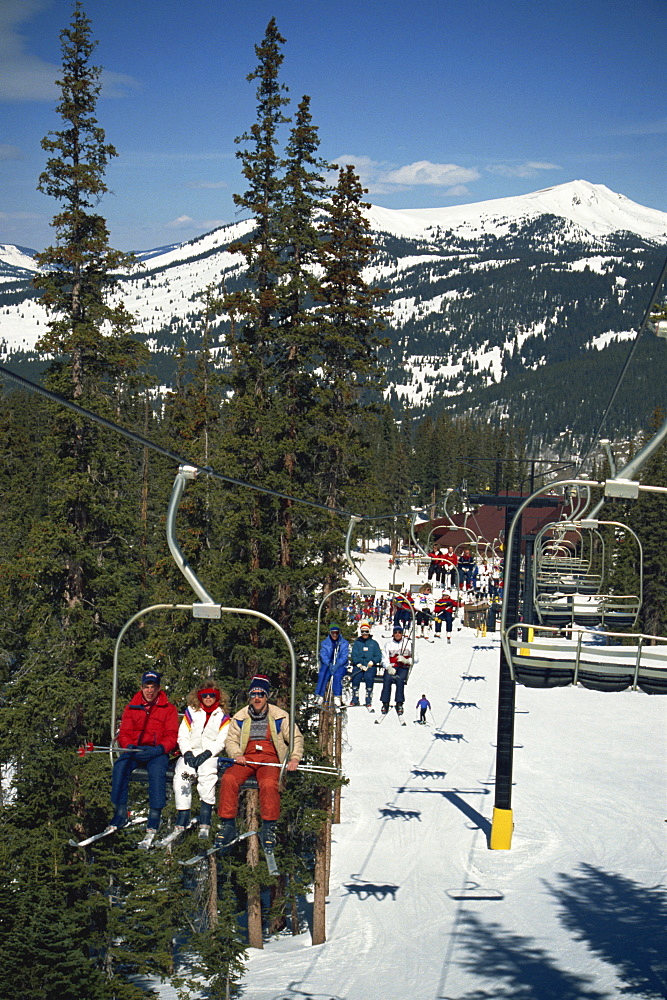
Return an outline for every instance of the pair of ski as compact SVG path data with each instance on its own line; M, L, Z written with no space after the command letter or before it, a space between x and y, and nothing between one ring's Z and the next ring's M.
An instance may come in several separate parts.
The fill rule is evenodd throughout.
M147 816L139 816L128 820L122 827L108 827L101 832L90 836L81 841L69 840L69 846L80 848L85 847L120 830L142 823L146 822Z
M108 827L103 831L80 841L69 839L69 844L74 847L81 848L88 846L122 829L142 823L146 821L146 817L142 816L131 819L122 827ZM191 866L222 850L224 852L235 844L257 833L257 831L250 831L240 835L222 847L215 846L204 851L200 851L192 857L179 863L185 866ZM279 874L273 850L263 848L268 870L271 875ZM170 834L154 846L158 847L166 847L181 835L181 830L176 835Z
M226 853L229 848L242 841L254 835L258 835L257 831L252 830L238 836L223 846L214 846L187 859L179 862L182 866L192 866L219 852ZM269 874L273 876L278 875L279 873L273 850L262 845L262 849L265 857Z
M381 725L382 723L387 717L391 713L387 712L381 714L379 718L375 720L375 725ZM402 714L397 712L398 719L401 726L406 726L406 723L404 719Z

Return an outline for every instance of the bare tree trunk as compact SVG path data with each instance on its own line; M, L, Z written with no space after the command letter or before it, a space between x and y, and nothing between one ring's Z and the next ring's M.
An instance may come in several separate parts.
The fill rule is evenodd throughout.
M260 890L258 880L254 878L248 889L247 911L248 921L248 941L249 947L263 949L262 920ZM259 819L259 794L257 789L249 789L247 793L246 806L246 823L249 829L258 829ZM259 847L258 838L252 836L248 839L247 854L247 863L250 870L256 870L259 862Z
M217 859L215 855L209 856L209 885L207 903L207 910L208 926L209 930L213 930L217 927L218 921L218 894L217 871Z

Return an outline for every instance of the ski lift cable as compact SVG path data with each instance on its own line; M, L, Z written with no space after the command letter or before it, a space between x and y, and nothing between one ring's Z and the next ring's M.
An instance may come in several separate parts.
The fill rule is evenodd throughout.
M199 473L226 483L314 509L367 521L381 520L401 516L411 517L413 511L412 507L409 511L387 513L376 515L360 515L346 509L320 503L315 501L297 497L221 473L209 466L202 466L173 452L138 433L125 428L34 382L10 370L0 362L0 374L30 392L43 396L50 401L63 406L111 431L118 433L130 440L157 453L182 466L189 466Z
M584 464L591 454L597 442L630 364L644 331L649 325L651 313L658 299L663 284L667 275L667 259L666 259L652 293L650 300L622 368L598 426L584 455L579 459L574 475L578 475Z

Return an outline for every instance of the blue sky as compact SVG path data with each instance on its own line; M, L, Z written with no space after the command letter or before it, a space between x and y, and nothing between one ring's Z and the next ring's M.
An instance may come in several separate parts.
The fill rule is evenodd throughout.
M257 65L254 50L273 15L285 40L282 77L294 107L308 93L321 141L321 155L334 162L355 164L373 202L390 208L438 207L525 193L578 178L605 185L639 203L667 212L665 48L667 4L664 0L416 0L186 0L84 0L98 46L94 61L105 68L97 118L119 154L106 172L110 190L99 208L110 224L111 244L121 249L144 249L191 238L238 217L231 194L244 190L234 141L255 119L255 85L244 78ZM39 142L50 130L59 129L54 83L60 67L60 30L70 22L71 0L0 0L0 241L41 248L53 240L49 224L57 204L34 189L46 159Z

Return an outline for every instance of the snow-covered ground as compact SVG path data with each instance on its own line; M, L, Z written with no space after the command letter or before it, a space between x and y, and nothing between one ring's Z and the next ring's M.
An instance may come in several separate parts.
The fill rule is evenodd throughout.
M343 767L351 782L343 791L341 823L334 830L326 944L312 947L309 933L267 941L263 951L251 951L243 995L250 1000L554 1000L660 999L667 995L666 789L667 699L635 692L608 694L572 688L543 691L517 688L513 801L514 832L510 850L490 851L488 841L493 809L499 648L497 632L480 638L471 630L454 628L452 645L417 639L419 658L407 688L405 729L392 712L379 727L364 708L348 709ZM387 557L373 554L363 562L363 573L380 588L388 584ZM414 706L424 692L433 706L429 727L416 726ZM418 582L414 569L404 568L396 578L406 583Z

